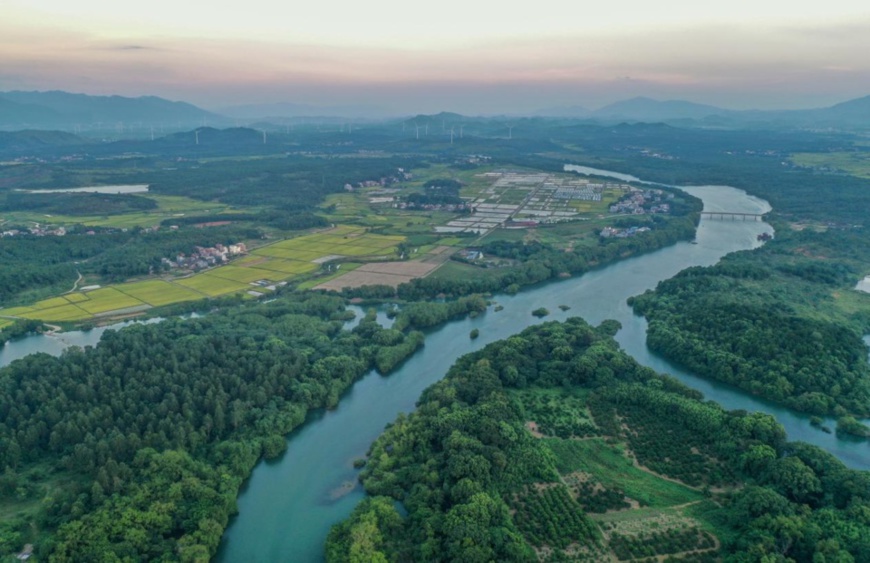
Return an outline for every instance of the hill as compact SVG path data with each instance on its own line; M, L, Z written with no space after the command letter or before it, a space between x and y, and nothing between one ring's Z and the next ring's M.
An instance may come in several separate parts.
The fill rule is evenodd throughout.
M58 91L36 92L12 91L0 93L0 127L40 126L58 128L78 125L87 126L103 123L113 126L117 123L134 122L183 124L201 123L205 120L218 122L222 117L185 102L176 102L153 96L132 98L120 96L94 96Z
M0 155L20 155L47 150L59 147L69 147L89 145L91 142L75 135L69 133L58 131L24 130L13 132L6 132L0 131Z
M660 101L645 97L636 97L631 99L622 101L603 107L593 113L593 117L617 118L642 121L658 121L678 119L702 119L712 115L726 114L732 112L714 106L679 100Z

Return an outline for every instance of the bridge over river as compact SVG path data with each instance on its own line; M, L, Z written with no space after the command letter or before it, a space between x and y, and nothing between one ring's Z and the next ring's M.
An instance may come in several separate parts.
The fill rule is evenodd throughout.
M746 213L742 212L718 211L702 211L700 216L715 219L719 219L744 220L763 221L763 214Z

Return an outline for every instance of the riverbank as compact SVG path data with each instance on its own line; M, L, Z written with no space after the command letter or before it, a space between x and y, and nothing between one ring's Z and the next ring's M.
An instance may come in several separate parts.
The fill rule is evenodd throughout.
M296 561L321 561L323 543L331 526L346 517L364 496L358 489L335 501L329 501L329 492L358 474L352 462L362 456L384 427L400 414L412 411L423 389L442 378L457 357L541 322L530 314L541 305L552 312L545 320L562 320L578 314L592 324L614 318L625 326L616 337L629 353L645 350L645 323L625 304L628 297L641 293L691 265L711 265L730 251L758 247L757 235L772 229L761 222L730 222L701 220L694 244L683 242L595 270L578 277L537 286L513 295L498 295L493 298L502 309L493 308L474 319L464 319L427 333L426 345L387 379L371 373L356 383L342 399L337 410L311 414L304 425L288 437L288 449L280 460L259 464L238 498L239 515L231 520L215 560L229 562L245 558L261 561L284 559L291 553ZM716 187L685 188L711 206L738 205L747 212L762 213L770 209L764 202L734 188ZM766 410L771 406L724 386L718 386L706 396L716 401L718 389L730 399L728 408L744 408L751 411ZM809 421L782 410L788 426L799 436L812 432L833 439L811 428ZM479 329L479 338L472 340L467 337L472 329ZM698 379L686 374L690 386ZM571 306L569 311L560 310L559 305ZM659 364L655 370L671 371Z

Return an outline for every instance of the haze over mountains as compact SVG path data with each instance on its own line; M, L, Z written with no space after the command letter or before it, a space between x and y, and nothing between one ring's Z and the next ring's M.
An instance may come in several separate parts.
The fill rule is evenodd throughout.
M208 111L189 103L148 96L134 98L118 96L93 96L60 91L38 92L0 92L0 129L9 130L32 129L55 129L88 132L158 127L162 130L183 130L202 125L228 126L237 125L239 120L264 120L298 117L332 117L382 119L401 116L385 108L370 106L318 106L291 103L251 104L222 108L216 112ZM534 116L574 118L606 123L626 121L633 122L662 122L694 127L831 128L852 130L870 128L870 95L823 108L800 110L759 110L737 111L681 100L660 101L645 97L640 97L619 101L596 110L575 106L547 108L534 112Z
M210 120L219 120L220 116L184 102L173 102L153 95L134 98L118 96L94 96L57 91L36 92L12 91L0 93L0 127L8 129L17 127L50 128L91 127L98 124L113 127L120 122L135 122L164 123L182 126L188 126Z
M824 108L801 110L749 110L737 111L680 100L659 101L644 97L638 97L614 103L594 111L586 110L577 106L541 110L536 114L542 116L584 118L605 121L646 121L681 122L685 125L708 126L736 126L809 127L866 128L870 123L870 95Z

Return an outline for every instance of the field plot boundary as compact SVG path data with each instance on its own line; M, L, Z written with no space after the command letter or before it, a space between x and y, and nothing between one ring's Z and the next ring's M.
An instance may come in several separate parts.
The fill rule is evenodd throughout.
M315 286L314 289L322 289L334 291L341 291L344 287L355 288L370 285L386 285L394 287L420 277L424 277L439 266L440 264L415 261L411 262L379 262L365 264L346 274Z

